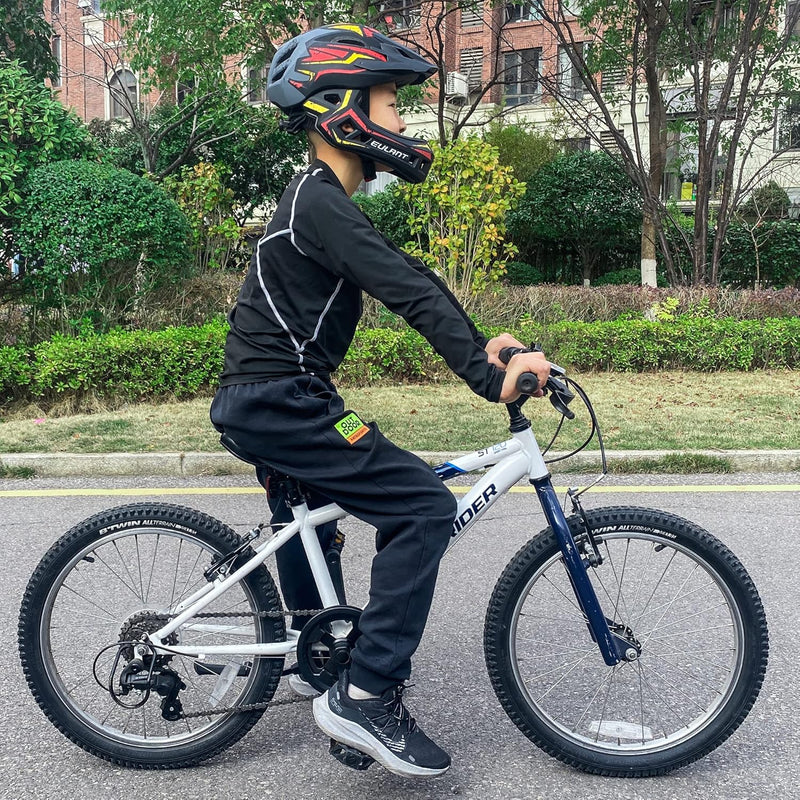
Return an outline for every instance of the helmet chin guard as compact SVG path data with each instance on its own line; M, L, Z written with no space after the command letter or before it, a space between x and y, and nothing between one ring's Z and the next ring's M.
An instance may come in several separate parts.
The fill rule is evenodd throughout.
M393 174L412 183L422 182L428 174L432 161L432 151L424 140L393 133L371 121L368 112L369 87L392 82L397 86L420 84L436 71L436 67L405 46L370 28L357 25L333 25L308 31L282 45L273 59L268 78L268 98L291 117L286 129L294 132L311 128L332 146L360 157L364 165L364 173L367 180L375 176L374 163L382 164Z
M309 117L314 129L328 142L339 149L354 153L362 158L382 164L393 174L411 183L419 183L425 180L432 164L433 156L431 149L424 140L396 134L372 122L362 107L359 95L363 90L345 90L340 92L330 91L324 92L323 96L310 98L303 106L310 110Z

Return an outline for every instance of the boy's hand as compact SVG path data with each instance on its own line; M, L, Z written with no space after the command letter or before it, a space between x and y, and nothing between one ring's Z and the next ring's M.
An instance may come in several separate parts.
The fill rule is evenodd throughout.
M500 397L500 402L507 403L512 402L520 396L520 392L516 388L516 383L518 376L528 371L534 373L538 379L540 388L544 386L550 374L550 365L543 353L539 352L519 353L513 356L505 368L505 376ZM541 388L532 396L541 397L543 393Z
M498 355L501 349L505 347L525 348L526 346L509 333L503 333L488 341L485 347L489 363L504 371L506 370L506 365L499 359Z

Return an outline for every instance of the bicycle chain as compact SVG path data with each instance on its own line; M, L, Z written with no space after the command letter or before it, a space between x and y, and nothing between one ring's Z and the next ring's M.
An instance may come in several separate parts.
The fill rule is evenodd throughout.
M214 708L202 711L180 713L180 719L189 719L231 713L244 713L265 710L269 707L279 707L308 701L311 698L298 696L284 700L270 701L223 708ZM195 618L247 617L252 618L280 618L286 616L300 616L313 617L323 609L306 609L304 610L268 611L252 612L200 612L192 616ZM155 614L151 618L166 622L178 615Z

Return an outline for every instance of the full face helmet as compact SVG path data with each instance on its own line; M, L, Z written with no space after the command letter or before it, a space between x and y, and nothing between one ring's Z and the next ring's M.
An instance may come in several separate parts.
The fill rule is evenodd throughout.
M369 87L392 82L399 86L420 84L436 71L436 67L413 51L369 27L342 24L316 28L291 39L280 47L273 58L268 76L268 98L290 117L283 127L294 133L311 127L332 146L361 156L367 180L375 177L374 161L384 165L395 175L412 183L420 183L426 178L432 162L432 151L424 140L399 135L377 125L369 119Z

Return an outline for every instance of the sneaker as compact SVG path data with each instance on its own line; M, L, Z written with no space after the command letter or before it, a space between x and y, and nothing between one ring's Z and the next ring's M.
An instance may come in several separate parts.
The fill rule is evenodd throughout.
M316 697L321 694L317 689L307 682L297 673L290 673L288 676L288 685L290 689L295 695L308 698L312 697Z
M433 777L443 774L450 766L450 757L422 732L402 702L403 685L390 688L377 699L353 700L347 694L348 673L344 673L337 683L314 701L313 708L315 719L319 727L335 741L356 749L373 758L391 772L408 777Z

